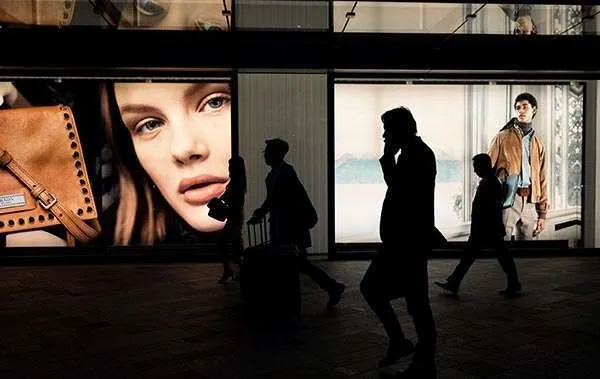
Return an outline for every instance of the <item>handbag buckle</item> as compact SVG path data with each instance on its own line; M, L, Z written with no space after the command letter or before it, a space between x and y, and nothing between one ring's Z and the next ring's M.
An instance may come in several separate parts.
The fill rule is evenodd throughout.
M38 203L46 210L48 210L57 203L57 199L53 194L48 192L48 194L51 199L47 204L43 202L40 198L37 199Z

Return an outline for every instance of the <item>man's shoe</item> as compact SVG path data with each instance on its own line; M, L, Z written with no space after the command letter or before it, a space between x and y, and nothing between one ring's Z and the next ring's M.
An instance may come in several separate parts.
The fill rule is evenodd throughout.
M436 379L436 372L435 363L427 364L419 362L419 363L412 362L405 371L399 372L396 376L396 378L403 379Z
M221 277L217 282L220 284L226 284L229 278L233 278L234 273L232 269L225 269Z
M379 368L385 367L393 364L397 362L401 358L412 354L414 350L414 346L412 342L408 339L403 339L398 342L392 342L389 347L387 351L386 355L378 364Z
M510 286L500 291L499 290L499 294L505 296L509 298L513 298L518 297L521 295L521 289L522 289L520 284L517 285L511 286Z
M449 280L444 280L446 281L435 281L434 284L441 288L450 292L455 296L458 295L459 287L458 285L448 281Z
M329 299L327 303L327 308L330 309L334 307L340 302L341 298L346 286L342 283L339 283L339 282L334 285L332 290L329 291Z

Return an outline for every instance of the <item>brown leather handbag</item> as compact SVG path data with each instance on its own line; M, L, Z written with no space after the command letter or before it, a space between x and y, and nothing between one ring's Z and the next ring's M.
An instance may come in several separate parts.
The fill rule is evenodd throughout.
M67 244L74 247L76 241L84 244L93 241L100 233L97 211L74 118L70 108L66 106L49 106L45 107L28 107L0 111L0 234L14 233L62 224L67 229Z
M62 0L58 1L38 0L10 0L0 2L0 22L12 23L30 25L39 25L68 26L72 21L74 11L77 4L77 0Z

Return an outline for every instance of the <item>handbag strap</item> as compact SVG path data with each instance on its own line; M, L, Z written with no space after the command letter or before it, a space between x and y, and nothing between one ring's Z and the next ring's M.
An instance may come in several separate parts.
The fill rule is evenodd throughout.
M88 225L63 204L56 196L49 191L21 166L13 158L8 152L0 147L0 167L5 167L27 187L40 206L53 214L62 225L81 243L87 243L95 239L100 233L100 228L99 223L92 223L92 226Z

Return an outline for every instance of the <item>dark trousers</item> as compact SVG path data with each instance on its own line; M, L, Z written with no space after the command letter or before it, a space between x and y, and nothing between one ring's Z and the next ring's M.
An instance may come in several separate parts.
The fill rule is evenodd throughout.
M478 253L484 248L487 247L493 249L495 255L503 270L507 277L508 287L514 287L519 285L519 280L515 262L512 256L504 246L502 241L490 246L473 244L468 246L455 269L448 278L447 281L457 286L459 286L464 277L477 258Z
M436 328L430 305L428 293L428 282L427 261L423 258L413 262L401 261L394 262L380 256L372 261L360 284L360 289L363 296L372 310L380 320L392 344L405 338L402 328L390 303L391 300L401 297L405 298L408 312L413 320L418 338L418 343L416 349L415 359L422 359L428 361L433 360L436 341Z
M243 251L242 228L243 224L236 220L233 222L228 221L225 226L221 231L217 241L217 249L224 267L225 271L231 270L230 264L233 263L239 264L241 255Z
M308 260L306 248L299 248L300 250L299 271L303 274L308 276L321 287L324 291L329 292L333 289L337 281L332 278L326 273L318 267L313 264Z

